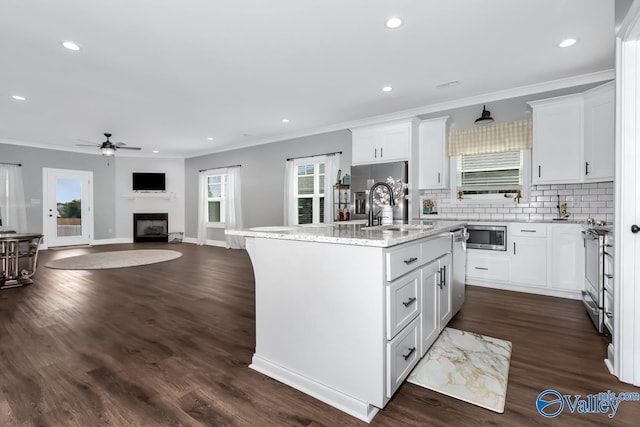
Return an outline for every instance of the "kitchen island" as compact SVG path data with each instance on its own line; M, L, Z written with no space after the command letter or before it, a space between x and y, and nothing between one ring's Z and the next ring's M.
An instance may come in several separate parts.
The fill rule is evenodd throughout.
M340 224L304 227L261 227L245 230L227 230L228 234L246 236L247 250L253 263L256 287L256 348L250 367L368 422L383 408L453 315L451 307L452 231L464 228L465 223L452 221L419 221L408 225L365 227L359 224Z

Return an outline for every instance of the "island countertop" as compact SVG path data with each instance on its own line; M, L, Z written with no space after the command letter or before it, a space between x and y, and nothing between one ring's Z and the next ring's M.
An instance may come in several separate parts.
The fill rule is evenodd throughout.
M246 229L226 230L225 234L241 236L287 240L293 240L362 246L389 247L429 236L451 231L465 227L467 223L460 221L428 220L415 220L407 224L400 224L372 227L366 227L362 224L344 223L321 224L294 226L273 226L257 227Z

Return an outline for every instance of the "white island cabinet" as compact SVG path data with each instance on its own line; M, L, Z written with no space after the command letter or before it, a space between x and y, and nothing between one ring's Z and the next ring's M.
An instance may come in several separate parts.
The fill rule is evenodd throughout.
M453 313L444 313L444 323L440 321L440 312L451 307L449 286L422 279L423 269L442 258L450 264L451 240L450 231L465 227L464 222L434 221L419 227L393 230L388 227L366 230L357 225L335 225L324 227L301 227L278 232L242 230L234 230L227 233L245 236L255 275L256 320L256 348L250 367L368 422L383 408L426 351L425 342L433 342ZM423 316L430 316L437 329L428 331L429 337L422 336ZM423 296L425 282L429 284L427 298Z

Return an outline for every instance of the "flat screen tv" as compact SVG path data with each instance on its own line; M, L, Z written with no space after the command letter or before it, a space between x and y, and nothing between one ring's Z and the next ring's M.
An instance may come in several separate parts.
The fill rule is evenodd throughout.
M149 191L147 192L153 191L157 192L166 190L166 182L165 173L137 173L135 172L131 175L133 176L132 183L133 191Z

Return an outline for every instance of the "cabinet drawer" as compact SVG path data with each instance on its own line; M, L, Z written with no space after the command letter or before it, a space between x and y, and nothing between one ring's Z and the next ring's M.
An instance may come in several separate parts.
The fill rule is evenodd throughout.
M423 262L426 263L436 259L449 252L451 252L451 235L448 233L444 233L432 238L421 244L422 246L421 250Z
M512 236L537 237L547 237L547 224L541 223L514 223L510 225L511 231Z
M510 260L505 257L497 257L491 258L478 256L477 258L471 251L468 251L466 271L466 276L469 278L475 278L483 280L492 280L500 282L506 282L509 280Z
M420 244L410 244L401 246L386 253L386 281L392 281L417 267L423 264Z
M387 384L386 391L388 397L391 397L409 374L413 368L419 361L419 335L420 323L417 317L401 332L391 341L387 343Z
M387 314L386 318L387 340L391 339L414 319L420 313L421 307L420 270L416 270L405 277L402 277L386 287L386 310Z

